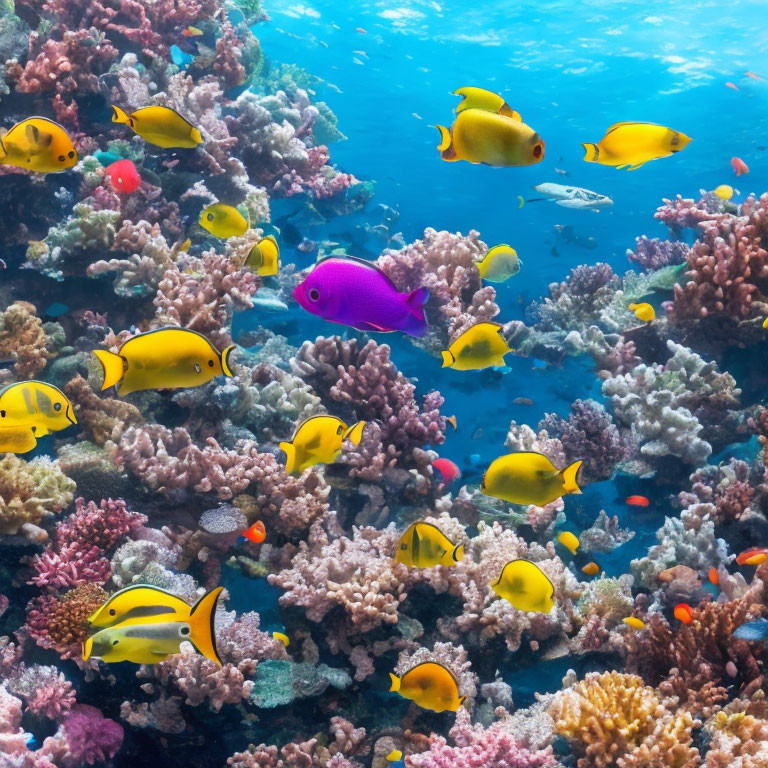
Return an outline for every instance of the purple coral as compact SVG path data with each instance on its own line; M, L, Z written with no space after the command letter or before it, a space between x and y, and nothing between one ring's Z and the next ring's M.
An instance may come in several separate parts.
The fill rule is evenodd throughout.
M658 270L664 267L683 264L686 260L690 249L686 243L678 241L661 240L657 238L649 239L644 235L637 238L635 250L627 250L627 257L629 261L638 263L646 271Z
M83 704L76 704L64 722L64 730L72 759L75 764L86 764L91 765L98 761L104 761L113 758L122 744L124 733L122 726L110 719L104 717L98 709L92 706Z

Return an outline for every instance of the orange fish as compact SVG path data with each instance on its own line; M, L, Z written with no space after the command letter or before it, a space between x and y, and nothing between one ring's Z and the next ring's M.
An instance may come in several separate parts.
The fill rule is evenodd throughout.
M203 31L193 26L189 26L182 31L181 34L186 37L195 37L203 35Z
M733 83L729 81L725 83L725 86L735 91L740 91L740 89Z
M600 570L599 566L593 561L591 561L583 567L581 569L582 572L590 576L593 576L598 574Z
M690 605L686 603L680 603L674 607L674 616L680 621L685 624L689 624L693 621L692 609Z
M715 586L719 585L719 576L718 572L716 568L713 567L709 569L708 574L709 581Z
M748 71L744 74L748 77L755 80L763 81L766 79L750 71Z
M649 501L646 497L639 495L632 495L626 498L626 504L633 506L640 506L645 507L649 506Z
M733 157L731 160L731 164L736 176L749 173L749 169L744 161L737 157Z
M759 565L768 560L768 549L764 548L753 547L743 552L737 556L736 561L738 565Z
M457 419L455 415L453 415L449 417L446 417L446 422L452 426L454 430L458 430L458 424Z
M266 529L264 523L261 521L257 521L241 534L245 538L251 542L257 544L262 543L266 537Z

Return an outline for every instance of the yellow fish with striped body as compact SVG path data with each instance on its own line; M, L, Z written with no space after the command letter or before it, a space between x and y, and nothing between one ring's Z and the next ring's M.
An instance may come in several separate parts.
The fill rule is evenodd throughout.
M261 276L272 276L277 275L279 267L279 257L280 255L279 246L275 237L271 235L264 238L254 245L249 252L245 261L244 266L248 267Z
M71 138L61 125L44 117L32 117L17 123L0 138L0 164L8 165L41 173L51 173L63 171L73 167L78 161L78 156Z
M32 429L36 438L58 431L77 424L72 403L58 388L48 383L31 380L11 384L0 391L0 427L28 427Z
M491 586L495 593L512 604L516 609L529 612L549 613L555 604L554 597L554 586L537 564L524 559L516 559L507 563L503 568L498 578Z
M249 227L249 221L235 207L217 202L205 208L202 212L198 224L216 237L224 239L245 234Z
M515 119L483 110L470 108L460 112L456 117L453 126L449 129L441 125L436 126L440 133L440 142L438 146L442 159L451 162L461 160L476 164L484 164L497 167L526 166L540 162L544 156L544 142L534 130L520 120Z
M98 629L110 628L119 625L146 624L157 622L188 621L193 607L183 599L163 589L143 584L136 584L124 588L115 593L87 619L88 625ZM220 594L222 588L217 588Z
M461 96L462 99L455 109L456 114L468 109L474 108L502 115L517 120L521 120L520 114L511 108L501 96L491 91L482 88L469 86L460 88L454 91L453 95Z
M124 343L117 354L104 350L95 350L94 354L102 364L104 375L102 390L117 385L119 396L148 389L182 388L199 386L222 374L228 377L233 375L229 365L229 356L236 345L230 345L220 354L203 335L189 329L168 327L139 334Z
M638 319L644 322L650 322L654 320L656 316L654 308L651 304L643 302L644 303L632 303L628 305L628 309L633 312Z
M480 370L488 367L504 365L504 355L512 351L501 334L502 325L492 322L478 322L463 333L450 345L448 350L442 352L443 363L441 367L449 367L455 370Z
M438 527L423 521L417 521L407 529L399 540L395 557L395 561L411 567L426 568L438 565L450 566L462 560L464 556L464 544L454 545Z
M460 695L458 684L454 676L447 668L435 662L424 662L412 668L400 677L390 673L391 683L390 692L397 692L402 697L412 701L423 708L438 712L449 711L456 712L466 698Z
M187 120L171 108L163 106L148 106L129 114L113 104L112 122L126 124L138 135L149 143L164 148L195 148L203 141L200 131Z
M609 127L603 139L597 143L584 143L585 155L583 160L621 169L636 170L647 162L669 156L682 150L690 143L691 138L682 133L657 124L625 121L616 123Z
M500 244L488 250L482 261L476 263L482 279L490 282L501 283L518 273L523 264L514 248L505 244Z
M327 415L316 415L305 420L298 426L291 441L283 441L278 446L287 454L286 473L296 475L317 464L331 464L339 457L344 439L349 439L355 446L359 445L366 422L360 421L350 427L339 418Z

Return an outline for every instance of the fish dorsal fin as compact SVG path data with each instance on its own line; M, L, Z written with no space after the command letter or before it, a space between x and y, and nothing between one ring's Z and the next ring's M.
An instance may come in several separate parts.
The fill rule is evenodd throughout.
M300 423L296 428L293 436L291 441L294 441L301 430L305 425L314 420L322 418L328 418L335 419L339 422L343 424L342 420L337 417L328 414L322 413L324 414L316 414L307 418Z
M409 674L415 670L426 665L433 665L442 668L452 679L458 690L458 682L453 672L441 663L433 660L429 660L420 663L409 669L401 675L401 680L405 678Z
M355 262L370 269L377 271L381 276L385 278L396 292L401 293L400 289L396 286L388 275L375 263L359 257L351 255L347 255L345 256L327 256L317 261L314 268L326 262L331 260Z
M617 129L621 127L633 125L658 126L658 124L653 123L649 122L635 121L621 121L611 125L606 132L606 136Z

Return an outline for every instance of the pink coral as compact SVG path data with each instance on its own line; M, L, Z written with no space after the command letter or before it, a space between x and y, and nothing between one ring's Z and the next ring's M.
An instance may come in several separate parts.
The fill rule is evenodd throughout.
M122 744L124 732L122 726L110 719L104 717L98 709L90 705L76 704L64 722L63 728L65 732L69 750L71 762L76 765L85 763L91 765L96 762L111 759L118 751Z

